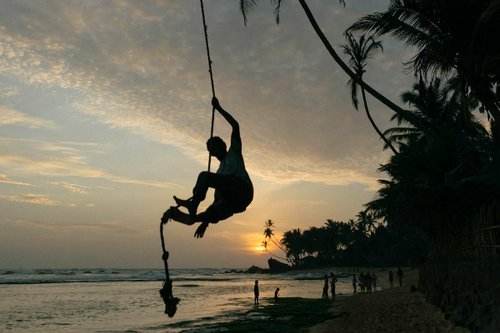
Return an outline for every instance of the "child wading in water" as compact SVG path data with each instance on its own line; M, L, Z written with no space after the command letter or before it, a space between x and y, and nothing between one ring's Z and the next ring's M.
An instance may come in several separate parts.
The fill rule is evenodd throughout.
M277 304L279 295L280 288L276 288L275 292L274 293L274 298L275 304Z

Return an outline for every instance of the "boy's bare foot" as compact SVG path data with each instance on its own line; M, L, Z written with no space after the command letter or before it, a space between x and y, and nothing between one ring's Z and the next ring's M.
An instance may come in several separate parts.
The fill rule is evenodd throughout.
M173 196L174 199L177 205L180 206L184 207L188 210L189 214L189 215L194 216L196 215L199 202L195 202L195 200L193 200L193 198L186 199L186 200L178 198L175 196Z

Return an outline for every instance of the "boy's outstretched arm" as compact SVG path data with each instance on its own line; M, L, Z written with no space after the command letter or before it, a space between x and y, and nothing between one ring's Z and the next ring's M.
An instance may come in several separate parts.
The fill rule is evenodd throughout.
M241 139L240 135L239 124L236 120L235 118L222 108L217 98L213 97L212 101L212 105L224 118L231 126L232 128L231 140L233 141L236 140L240 145L241 147Z

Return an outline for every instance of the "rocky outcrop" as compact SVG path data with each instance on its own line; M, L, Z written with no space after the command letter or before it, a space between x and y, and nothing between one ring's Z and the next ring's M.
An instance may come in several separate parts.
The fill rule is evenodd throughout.
M291 266L288 265L272 258L271 257L268 261L269 269L269 273L273 274L278 273L282 273L287 272L291 270Z
M245 271L244 272L244 273L251 274L262 274L269 273L269 270L264 268L263 268L253 265Z

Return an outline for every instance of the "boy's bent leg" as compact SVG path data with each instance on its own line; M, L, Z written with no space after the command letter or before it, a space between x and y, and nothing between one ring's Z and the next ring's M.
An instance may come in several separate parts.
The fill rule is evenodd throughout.
M170 207L170 209L165 212L162 218L162 223L167 223L168 219L171 219L180 223L188 225L192 225L197 222L202 222L195 232L194 237L198 238L202 238L208 226L209 222L200 220L205 213L200 214L202 215L193 216L189 214L182 213L177 207Z
M189 225L193 225L194 223L199 222L195 216L181 212L178 208L174 207L170 207L170 218L174 220L183 224Z
M205 199L208 188L221 189L225 189L229 190L233 189L236 190L240 187L240 183L238 179L234 176L224 175L214 173L206 171L202 171L198 176L197 181L193 190L193 199L201 202Z
M173 210L176 207L171 207L165 211L161 219L161 221L164 225L165 224L172 218Z
M234 186L234 184L231 178L227 176L205 171L199 173L196 183L193 189L193 196L191 200L190 199L181 201L174 198L175 200L183 206L186 207L191 215L196 215L199 203L205 199L207 192L209 188L219 189L220 188Z

